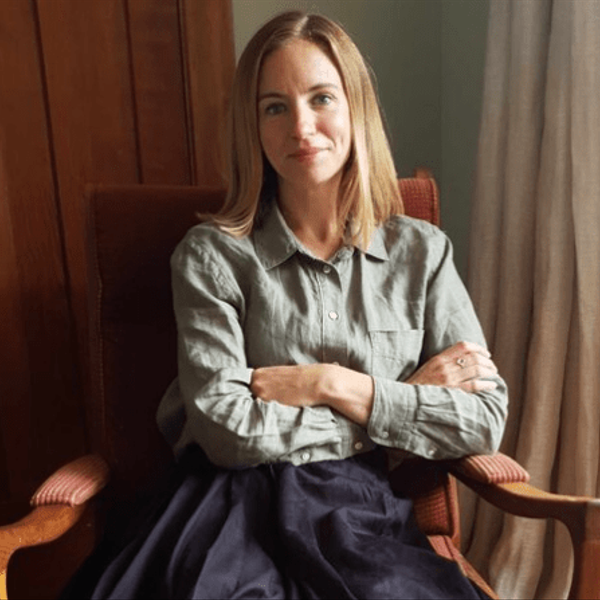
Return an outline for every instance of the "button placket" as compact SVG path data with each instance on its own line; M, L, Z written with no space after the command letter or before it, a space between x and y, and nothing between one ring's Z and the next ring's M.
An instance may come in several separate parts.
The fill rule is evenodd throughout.
M344 305L343 294L339 273L335 267L328 263L324 263L320 266L318 278L321 295L322 319L323 362L328 363L338 362L345 364L347 349L347 333L341 310Z

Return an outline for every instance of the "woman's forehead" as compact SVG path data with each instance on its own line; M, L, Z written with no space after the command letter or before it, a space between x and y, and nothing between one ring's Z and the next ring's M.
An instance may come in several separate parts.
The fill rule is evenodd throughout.
M259 76L259 96L273 92L285 93L286 88L290 91L301 89L308 91L318 86L333 85L342 88L342 79L336 67L325 52L317 45L309 41L301 39L296 39L288 42L268 55L264 61Z

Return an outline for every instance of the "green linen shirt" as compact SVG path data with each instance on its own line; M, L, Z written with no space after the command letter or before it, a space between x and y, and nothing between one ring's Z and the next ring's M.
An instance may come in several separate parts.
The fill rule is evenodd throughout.
M470 341L485 345L484 337L471 302L453 263L451 243L436 226L404 216L394 217L375 232L366 251L346 245L327 261L316 258L297 240L274 203L250 236L236 239L210 224L199 224L190 230L172 255L174 307L178 330L178 377L165 393L158 412L158 426L178 454L190 443L198 443L213 463L230 469L281 461L300 463L345 458L381 445L432 459L443 459L497 451L504 428L508 404L506 384L499 376L493 378L498 388L475 394L447 387L403 383L423 362L457 342ZM253 368L265 366L332 362L373 376L374 404L367 428L357 425L327 406L296 408L254 397L250 389Z

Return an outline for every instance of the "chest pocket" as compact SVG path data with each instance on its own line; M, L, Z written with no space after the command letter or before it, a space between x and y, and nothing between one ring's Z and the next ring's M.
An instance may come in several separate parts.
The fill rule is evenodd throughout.
M371 375L397 380L403 380L410 376L417 368L423 344L424 330L411 328L396 320L379 318L377 323L369 323L369 339L371 344L370 371Z

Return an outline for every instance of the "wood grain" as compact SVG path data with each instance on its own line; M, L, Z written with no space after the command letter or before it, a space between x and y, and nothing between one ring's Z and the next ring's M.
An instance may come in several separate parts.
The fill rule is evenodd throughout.
M85 212L83 202L85 183L132 183L140 180L127 40L124 5L120 0L87 1L73 0L38 1L40 28L47 84L52 141L55 155L56 177L64 235L64 243L69 275L70 294L76 321L80 356L85 356L87 348L87 277L83 260L85 245Z
M142 182L150 184L191 184L190 152L187 136L187 119L183 81L183 64L177 0L128 0L128 25L131 54L131 64L140 165Z
M36 25L36 16L30 3L2 2L0 6L0 57L0 80L11 83L0 94L0 109L2 133L2 184L0 203L4 268L2 272L3 302L10 318L3 320L2 346L6 355L1 362L3 439L8 467L11 496L22 496L30 493L35 480L46 475L59 463L84 450L79 409L78 369L73 346L72 321L66 285L66 273L61 240L61 225L57 207L52 154L49 142L44 83Z
M222 172L222 127L233 69L233 44L230 1L142 0L13 0L0 2L0 483L0 516L11 513L3 508L27 500L38 484L58 466L85 453L92 437L93 418L88 421L88 296L90 289L84 258L87 248L85 188L88 183L112 184L165 183L169 184L210 183ZM29 578L17 569L16 577L26 585ZM142 213L130 225L140 225Z
M192 184L212 185L216 187L223 185L224 179L225 133L224 129L235 63L232 28L232 15L230 3L223 3L219 0L206 0L199 2L192 0L181 0L181 22L184 63L184 75L190 115L189 120L190 145L193 150L192 161L194 172Z

